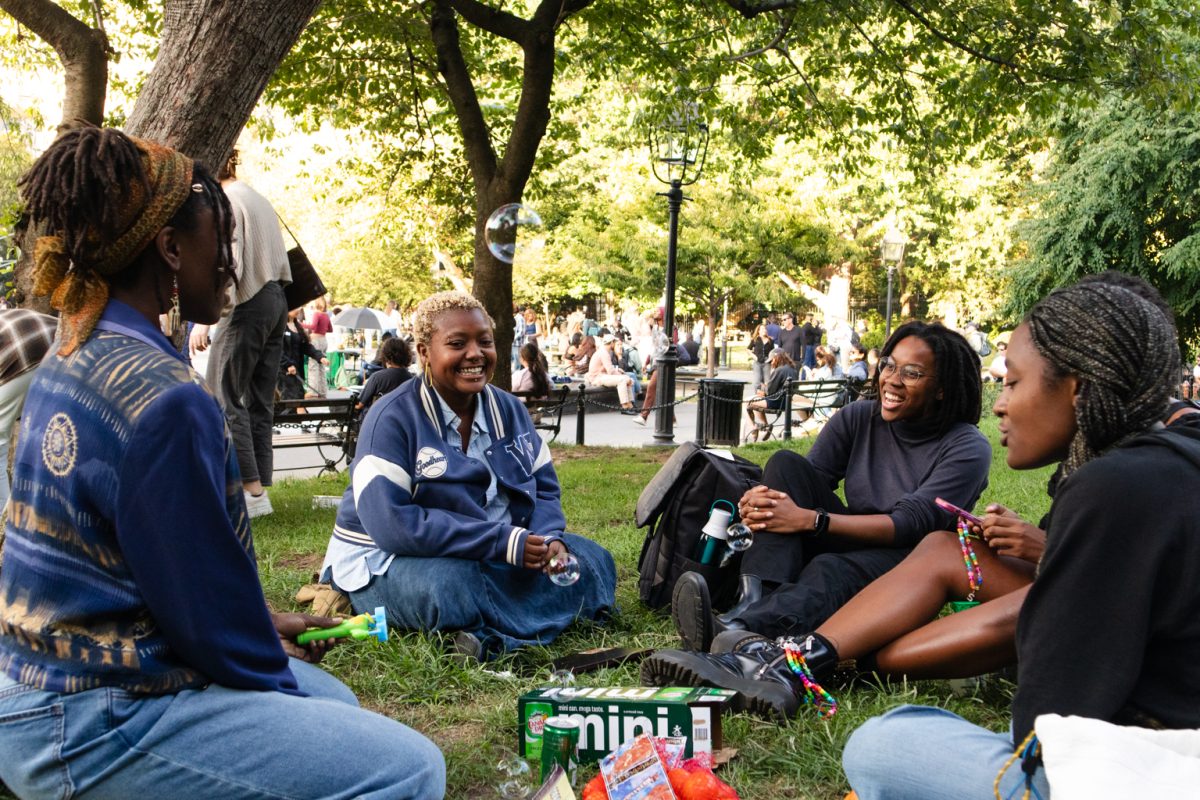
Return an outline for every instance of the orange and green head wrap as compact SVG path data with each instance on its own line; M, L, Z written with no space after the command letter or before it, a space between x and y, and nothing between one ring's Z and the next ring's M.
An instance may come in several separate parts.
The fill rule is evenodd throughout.
M61 312L59 355L70 355L89 336L108 301L110 279L130 266L183 205L192 191L193 159L164 146L129 136L120 131L89 126L72 129L58 138L20 181L30 228L38 234L34 246L34 294L49 297L52 307Z

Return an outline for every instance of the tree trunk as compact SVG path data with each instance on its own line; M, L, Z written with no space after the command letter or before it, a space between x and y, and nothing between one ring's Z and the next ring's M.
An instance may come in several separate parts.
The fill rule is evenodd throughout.
M106 96L108 43L104 31L90 27L49 0L0 0L0 7L56 50L64 69L64 94L62 118L58 126L59 132L84 122L98 125L102 123Z
M225 161L269 79L318 6L320 0L242 0L234 4L217 0L167 0L158 57L124 130L134 135L162 142L208 164L214 170ZM44 298L32 298L28 259L23 258L16 268L17 303L49 310ZM13 13L9 7L53 5L31 0L0 0L0 7ZM68 70L68 101L64 103L64 119L71 97L86 95L83 89L74 90L72 80L83 80ZM101 112L88 121L101 122Z
M63 66L64 74L64 89L62 117L57 129L61 132L80 123L102 124L106 96L108 44L104 31L91 28L49 0L0 0L1 8L55 49ZM21 257L14 269L14 303L46 314L51 312L48 298L33 296L31 271L32 247L23 247Z
M718 365L717 356L715 345L715 328L717 317L716 309L710 306L706 321L705 344L707 356L706 362L706 375L709 379L715 377Z
M206 163L214 171L224 163L267 83L319 5L319 0L239 0L236 4L219 0L167 0L158 57L125 128L131 134L160 141Z

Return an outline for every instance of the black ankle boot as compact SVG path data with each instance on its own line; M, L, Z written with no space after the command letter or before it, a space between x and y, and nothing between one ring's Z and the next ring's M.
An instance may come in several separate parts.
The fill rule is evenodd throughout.
M791 642L798 645L814 680L818 683L826 682L831 678L839 662L839 657L829 640L819 634L814 633L799 637L787 637Z
M641 663L641 678L644 684L655 686L712 686L738 692L733 704L736 711L746 710L765 717L783 720L794 716L801 703L802 683L789 669L783 647L761 637L755 637L755 646L745 648L741 651L718 654L665 650L654 653Z
M741 615L762 599L762 581L755 575L742 574L739 579L739 589L736 604L726 612L717 616L718 621L726 628L731 627L730 623L741 618Z

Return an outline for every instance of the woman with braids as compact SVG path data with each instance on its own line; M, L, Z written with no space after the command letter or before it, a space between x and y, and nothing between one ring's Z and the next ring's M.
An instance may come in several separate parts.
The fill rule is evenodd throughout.
M613 609L616 577L613 558L600 544L565 531L560 489L548 449L519 399L488 384L497 361L492 319L476 298L453 290L428 297L417 306L415 332L423 378L409 381L374 404L363 424L347 490L340 505L321 574L348 596L355 610L386 606L390 623L407 630L449 632L458 655L484 660L523 646L551 642L576 619L601 619ZM581 577L573 585L555 585L546 574L553 558L567 550L578 559Z
M1019 610L1016 641L1020 683L1013 700L1011 734L989 732L941 709L906 706L869 721L851 737L843 757L847 776L860 798L992 798L994 788L1007 797L1025 782L1019 765L1006 765L1016 743L1023 748L1040 714L1076 715L1120 724L1157 728L1200 728L1200 616L1200 589L1193 577L1200 568L1200 542L1193 523L1200 512L1200 430L1188 420L1162 427L1180 360L1172 323L1142 293L1096 279L1056 291L1037 305L1009 341L1007 378L995 408L1010 468L1029 469L1059 462L1051 487L1045 551ZM1049 797L1044 774L1038 771L1031 787Z
M690 651L708 651L715 634L725 630L746 630L772 637L809 634L873 580L897 565L929 532L953 529L955 518L934 504L937 496L969 509L986 487L992 449L977 426L980 415L981 383L977 358L961 335L940 325L911 322L898 328L884 346L878 380L878 399L850 403L829 420L806 458L786 449L771 456L764 469L762 484L749 489L739 501L739 515L757 534L753 545L742 558L739 600L727 613L714 616L703 577L689 572L678 579L673 596L672 614L685 648ZM762 664L717 658L704 652L663 651L645 662L642 678L657 683L693 680L724 686L761 698L760 709L786 716L798 705L793 693L754 678ZM844 480L845 503L833 490Z
M62 314L57 353L38 367L29 392L16 455L0 588L0 779L21 798L158 796L204 798L442 797L445 762L430 741L398 723L359 708L349 689L315 666L324 648L294 643L300 631L337 620L269 611L260 587L239 471L220 406L159 330L158 315L176 304L183 319L209 324L218 318L231 276L231 214L226 196L204 167L170 149L108 129L81 126L60 136L21 180L25 230L34 233L35 287Z

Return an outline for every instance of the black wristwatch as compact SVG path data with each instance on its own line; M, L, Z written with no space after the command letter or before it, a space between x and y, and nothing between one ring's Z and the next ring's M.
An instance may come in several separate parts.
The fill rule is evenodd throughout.
M816 517L815 523L812 532L812 536L821 536L828 530L830 522L830 515L822 508L815 509Z

